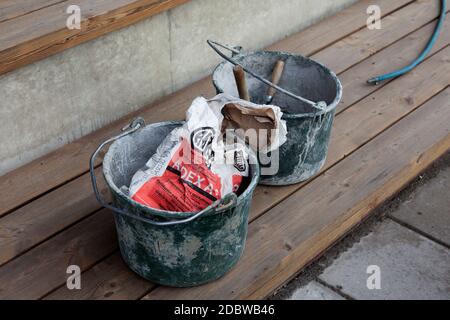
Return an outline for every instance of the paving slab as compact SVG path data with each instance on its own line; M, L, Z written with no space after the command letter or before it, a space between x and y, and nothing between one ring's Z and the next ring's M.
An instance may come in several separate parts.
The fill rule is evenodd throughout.
M449 246L450 246L450 167L446 167L439 171L436 177L428 181L423 185L414 190L409 196L407 200L401 203L397 210L391 213L391 216L417 229Z
M315 281L311 281L311 282L293 292L292 296L287 300L345 300L345 298L340 295L332 290L321 284Z
M373 299L388 300L405 299L409 300L426 299L450 299L450 250L391 220L387 219L374 227L374 232L364 237L336 259L319 277L324 282L339 289L343 293L357 299ZM374 280L374 273L368 274L369 265L379 267L380 275L380 289L373 289L377 285L376 281L370 281L372 289L368 288L368 279Z

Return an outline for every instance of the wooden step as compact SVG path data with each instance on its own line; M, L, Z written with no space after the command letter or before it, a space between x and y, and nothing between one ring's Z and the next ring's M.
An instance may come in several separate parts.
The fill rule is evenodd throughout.
M297 52L301 54L309 56L319 51L336 42L360 29L364 28L367 23L367 8L371 5L378 5L381 9L381 18L385 17L413 2L413 0L399 0L395 1L383 0L376 1L362 0L350 7L341 11L335 15L326 19L326 21L311 26L300 33L287 38L269 47L268 50L278 51Z
M104 209L77 224L7 264L0 268L0 298L5 299L37 299L66 282L66 270L69 265L76 264L83 270L93 266L97 262L110 254L117 246L117 240L115 232L115 227L112 214Z
M419 107L433 95L442 91L450 84L448 74L450 70L444 69L440 75L433 74L432 78L437 80L436 85L423 86L423 81L417 79L424 79L429 70L439 70L438 66L445 60L450 59L450 47L437 54L419 68L417 70L415 75L406 76L402 81L398 79L374 94L381 96L386 96L388 92L399 92L409 87L416 88L410 93L418 93L392 100L393 104L379 104L379 100L368 97L368 103L363 101L345 111L336 118L330 149L330 155L325 169L337 163L366 143L409 113ZM251 212L251 220L256 222L258 217L263 216L275 205L286 199L297 190L305 186L305 184L280 188L259 186L254 196ZM71 295L64 286L51 296L55 298L66 298ZM129 270L124 268L122 273L129 274ZM415 101L412 105L407 101ZM354 108L358 112L353 112ZM135 292L139 295L143 293ZM365 125L361 126L362 121ZM116 283L119 287L122 285Z
M127 268L118 251L86 272L82 274L83 284L81 290L68 290L66 286L62 286L58 289L45 297L46 300L78 300L82 299L97 300L112 299L116 300L133 299L140 299L148 292L154 288L154 284L140 277Z
M440 13L440 1L417 1L383 18L382 23L382 28L379 30L372 30L365 28L337 42L314 55L314 59L321 61L331 61L327 66L332 70L339 73L353 65L348 63L353 60L354 64L372 55L376 52L390 45L398 39L403 37L407 34L438 17ZM450 0L446 1L450 4Z
M51 190L87 172L89 157L99 144L117 132L134 117L139 114L144 116L149 123L157 121L182 118L184 110L197 95L210 96L214 94L210 79L206 78L180 91L170 95L146 108L135 113L63 147L14 171L8 173L0 178L0 216L1 216ZM278 50L290 50L288 45L301 44L303 54L308 55L319 50L322 46L331 44L341 39L345 36L360 29L365 26L367 17L365 11L368 5L374 3L383 7L383 13L387 14L396 10L411 1L400 0L396 1L386 0L364 0L345 10L345 14L341 13L283 41L278 46ZM323 28L334 32L327 32L327 37L322 42L312 41L303 41L303 36L307 39L318 30ZM418 27L426 23L430 19L424 21L419 19L414 27ZM358 16L353 23L347 23L348 16ZM346 25L341 29L335 27L336 25ZM41 172L39 176L33 173L37 171ZM66 166L66 163L71 163L71 166Z
M331 138L329 152L325 169L329 168L337 162L347 157L350 153L366 143L375 136L438 93L450 84L447 68L442 69L442 74L438 71L442 66L442 61L449 58L450 46L419 67L415 72L393 82L372 94L346 110L336 118ZM251 213L252 217L257 217L277 203L283 200L301 187L303 184L284 187L266 187L262 186L255 191L255 197L259 197L252 207Z
M0 265L17 255L49 237L53 234L98 209L99 205L92 195L89 176L86 174L22 207L6 217L2 221L5 236L0 241ZM391 47L378 53L369 61L365 61L358 65L358 72L369 66L377 60L379 66L388 65L390 61L387 57L398 57L399 62L413 58L415 50L426 43L426 33L433 27L430 23L409 37L398 42L396 46ZM439 40L438 44L433 48L433 53L442 48L442 46L450 42L450 35L447 34ZM361 83L353 82L351 87L343 80L344 91L351 95L355 90L353 86L361 87ZM362 98L372 91L376 90L377 87L363 85L366 90L362 95L352 95L353 99ZM352 69L342 75L352 79L358 78ZM350 106L344 101L337 110L340 112ZM106 192L104 185L101 191ZM33 220L32 225L28 222ZM264 194L266 189L262 188ZM397 52L400 46L401 50Z
M2 74L75 46L79 44L96 38L109 32L114 31L184 3L189 0L78 0L72 1L44 0L33 1L21 0L9 0L0 2L0 57L0 74ZM67 16L66 11L70 5L76 5L83 9L80 30L75 29L71 30L66 27Z
M51 236L59 230L66 227L94 211L100 208L92 193L88 173L20 208L1 220L3 227L0 227L6 236L0 240L0 265ZM345 97L349 96L348 101L352 104L346 103L346 98L339 106L338 113L353 104L353 100L359 100L377 89L377 87L362 85L361 72L366 72L376 62L377 68L390 66L391 58L395 57L398 64L414 58L415 50L426 44L427 39L423 36L432 29L433 25L428 24L408 37L401 40L385 50L380 51L369 60L362 62L341 75L347 81L343 81ZM433 49L434 53L450 42L450 35L446 33L439 41ZM355 89L361 87L365 89L361 94ZM106 195L106 187L102 183L101 189ZM353 80L360 78L359 83ZM15 228L12 226L21 226ZM266 189L262 188L265 193Z
M30 13L53 5L65 1L63 0L36 0L32 1L16 0L3 0L0 4L0 22L4 22L4 21L19 17Z
M190 289L179 289L159 287L148 294L144 299L263 299L289 279L299 270L344 235L352 227L363 220L365 216L387 199L392 196L450 148L450 129L448 125L450 118L450 90L447 89L430 101L340 163L274 208L250 225L249 234L244 256L235 269L218 281L204 286Z
M172 119L181 119L192 98L198 95L214 95L210 79L205 79L146 108L26 166L0 178L1 190L9 193L0 199L0 256L0 298L93 299L186 298L263 298L286 281L367 215L372 209L391 196L441 154L449 148L448 109L450 77L450 35L442 33L433 51L421 65L410 74L376 87L363 84L368 77L403 65L413 59L426 43L434 27L437 6L431 14L422 14L418 8L427 11L422 2L405 2L386 14L386 25L402 31L368 33L364 27L366 12L359 12L363 1L341 13L273 46L283 50L282 45L291 51L296 42L315 57L321 57L326 65L335 63L332 51L346 53L345 45L352 45L354 52L337 67L346 91L334 124L329 154L324 170L307 183L286 187L258 187L253 200L249 237L245 256L231 273L213 284L186 290L157 287L132 273L123 263L118 252L112 215L108 210L101 209L93 197L87 171L88 158L98 143L113 135L134 116L142 115L150 122ZM65 287L66 269L69 264L78 264L82 270L83 287L81 291L70 291ZM341 23L343 30L336 29L333 36L325 36L327 45L322 47L320 42L312 41L310 47L301 39L331 28L328 22ZM355 22L344 23L349 13L353 12ZM415 22L408 17L417 12ZM21 182L25 185L23 192L19 188ZM60 170L70 166L67 173ZM382 36L390 39L377 41ZM381 0L376 3L390 4Z

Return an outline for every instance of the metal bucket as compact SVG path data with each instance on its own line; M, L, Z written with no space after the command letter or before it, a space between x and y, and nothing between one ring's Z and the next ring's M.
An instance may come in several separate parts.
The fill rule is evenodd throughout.
M103 206L112 210L114 214L121 254L128 266L139 275L158 284L176 287L190 287L200 285L218 279L228 272L237 263L243 252L247 234L248 218L252 194L258 182L260 172L255 154L249 149L250 163L250 176L244 191L239 197L234 194L227 196L199 213L185 213L162 211L143 206L129 198L121 191L121 187L129 185L135 172L143 167L169 133L177 127L181 126L184 122L166 122L145 126L142 120L135 120L123 134L105 141L92 156L90 164L92 183L96 197ZM106 203L98 191L94 170L96 156L105 145L114 141L103 160L103 173L113 198L112 204Z
M295 184L307 180L316 174L325 164L333 121L336 107L340 102L342 95L342 87L336 75L323 65L303 56L280 52L270 52L266 51L245 54L239 53L233 57L233 61L241 65L247 70L265 79L270 79L275 65L278 60L284 60L285 68L278 86L292 94L291 96L279 91L274 98L272 104L280 107L284 113L283 118L286 122L288 131L287 142L279 148L279 169L277 174L269 176L261 176L261 184L270 185L286 185ZM213 76L213 83L218 93L227 93L239 97L233 73L233 64L225 61L216 67ZM253 103L264 104L264 98L269 87L267 84L247 73L246 78L251 99ZM321 102L313 104L306 100ZM265 166L261 164L261 171Z

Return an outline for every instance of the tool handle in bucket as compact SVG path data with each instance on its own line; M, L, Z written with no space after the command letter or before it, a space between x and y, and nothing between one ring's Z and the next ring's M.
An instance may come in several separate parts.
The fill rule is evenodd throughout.
M137 118L129 125L123 129L123 133L117 136L111 138L103 142L92 155L90 159L90 172L91 180L95 196L99 203L104 207L122 215L156 226L168 226L181 224L190 222L202 216L213 208L219 211L224 211L236 205L237 201L237 196L233 193L228 195L212 204L212 205L190 217L182 220L177 220L165 222L160 222L152 220L151 219L131 214L124 210L113 206L106 202L101 195L98 188L95 172L95 162L96 158L102 149L108 144L133 133L146 125L142 118Z
M289 91L284 89L261 76L255 73L233 59L229 57L219 50L218 47L221 47L230 51L234 54L239 54L240 51L225 45L216 42L211 40L207 40L208 45L220 56L227 61L236 66L240 66L244 71L260 81L276 90L293 98L308 104L317 109L321 111L325 110L328 107L325 101L314 102L306 98L297 95Z

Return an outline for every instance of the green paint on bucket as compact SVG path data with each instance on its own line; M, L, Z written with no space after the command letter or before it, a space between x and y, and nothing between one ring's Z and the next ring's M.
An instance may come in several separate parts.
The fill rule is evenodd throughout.
M300 55L295 55L288 53L263 51L252 53L241 53L233 56L232 60L265 79L270 79L272 72L277 61L282 60L286 63L279 85L293 95L289 96L279 91L273 99L272 104L280 107L284 114L282 119L286 121L288 131L287 142L279 148L279 171L274 175L261 176L261 184L272 185L286 185L295 184L307 180L319 172L325 163L327 154L335 110L342 97L342 87L336 75L322 64ZM213 76L213 83L218 93L226 93L238 97L236 85L232 69L232 63L225 61L216 67ZM264 104L265 96L269 86L247 73L246 78L252 102L259 104ZM306 102L306 100L318 102L326 102L323 109ZM293 96L303 97L304 101L294 98ZM260 169L264 169L263 163Z
M135 172L144 166L165 138L173 129L182 126L183 122L166 122L144 126L143 121L135 121L131 126L131 130L102 144L91 158L91 176L96 196L102 205L112 210L114 214L120 249L123 259L130 268L138 274L151 281L163 285L177 287L192 287L213 281L223 276L237 263L243 252L247 235L249 214L253 191L258 183L260 171L255 154L249 149L250 174L245 191L239 196L232 194L199 213L185 213L162 211L143 206L126 196L121 190L121 186L128 186ZM103 161L103 173L113 197L112 204L105 203L98 191L94 171L95 159L101 148L113 141Z

